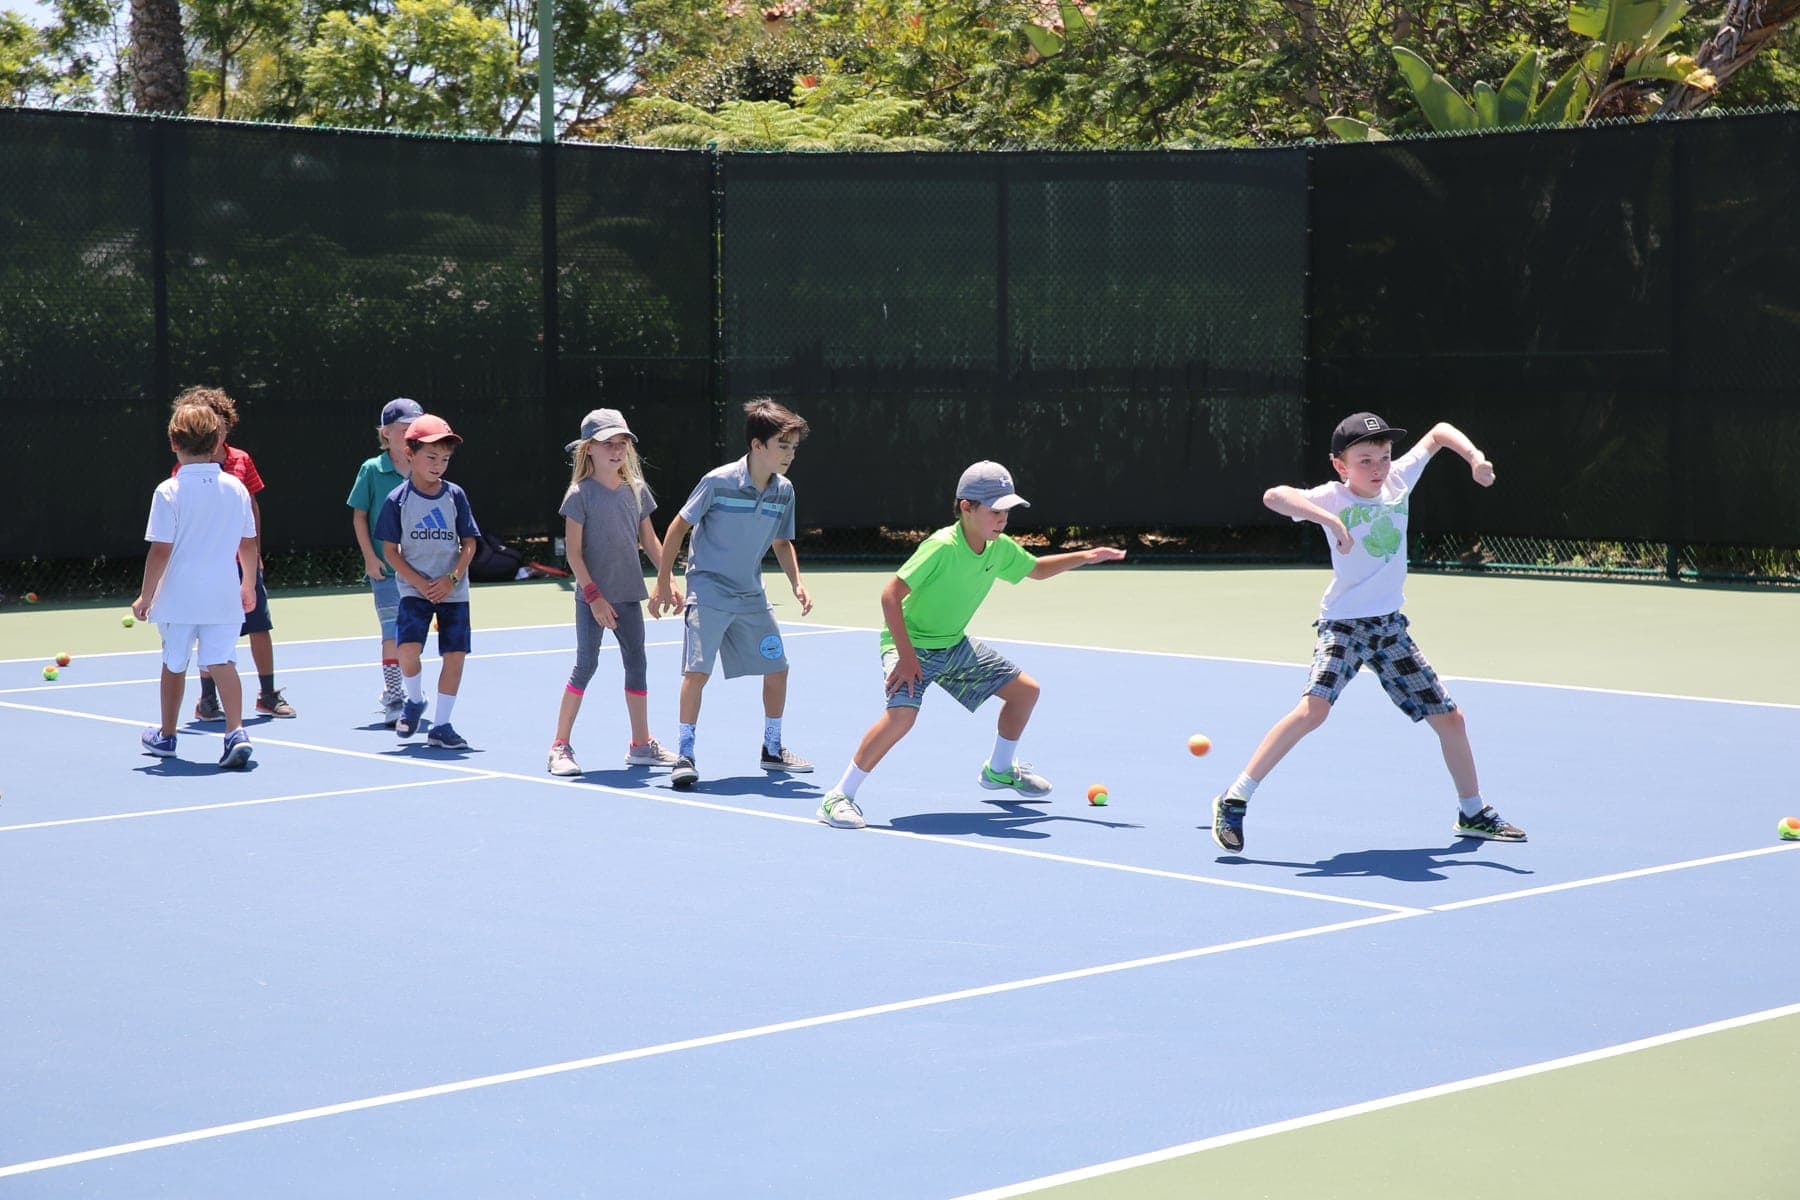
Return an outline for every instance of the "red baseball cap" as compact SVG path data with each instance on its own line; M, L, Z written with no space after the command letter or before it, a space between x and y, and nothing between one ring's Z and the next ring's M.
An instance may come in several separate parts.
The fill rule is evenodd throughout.
M413 420L406 430L406 440L427 443L448 442L459 445L463 440L443 418L430 414L425 414Z

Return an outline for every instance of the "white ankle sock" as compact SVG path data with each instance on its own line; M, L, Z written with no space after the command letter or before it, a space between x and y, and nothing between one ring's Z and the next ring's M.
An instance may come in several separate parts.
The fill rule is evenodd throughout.
M847 768L835 789L850 798L854 799L861 784L868 776L869 772L861 770L852 762Z
M1458 800L1459 806L1463 815L1472 817L1479 813L1485 806L1485 802L1478 793L1471 797L1463 797Z
M988 765L997 773L1004 774L1010 773L1016 762L1016 752L1019 741L997 736L992 754Z
M1252 778L1246 773L1241 773L1227 790L1226 795L1247 803L1254 794L1260 782Z

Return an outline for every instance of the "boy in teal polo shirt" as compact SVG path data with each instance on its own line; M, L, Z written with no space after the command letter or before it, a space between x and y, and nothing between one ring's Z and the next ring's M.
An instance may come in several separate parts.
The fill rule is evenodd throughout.
M962 474L956 491L958 522L930 535L881 591L885 628L881 641L887 702L885 714L866 732L842 779L825 797L818 814L820 821L838 828L863 828L866 822L855 798L862 781L915 724L925 688L935 682L972 713L991 695L1001 698L994 752L977 777L982 788L1011 791L1019 799L1038 800L1050 794L1051 784L1015 758L1017 746L1040 693L1040 684L997 652L966 635L966 628L997 578L1014 584L1025 578L1046 579L1086 564L1122 560L1124 550L1104 547L1037 558L1004 533L1012 509L1030 504L1015 492L1011 475L997 462L975 462Z

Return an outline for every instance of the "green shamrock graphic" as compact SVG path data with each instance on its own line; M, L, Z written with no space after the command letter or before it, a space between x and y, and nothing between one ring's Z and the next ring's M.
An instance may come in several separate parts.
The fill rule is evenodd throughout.
M1399 551L1402 543L1401 534L1387 515L1383 514L1372 521L1370 532L1363 540L1362 545L1372 556L1384 560L1391 558Z

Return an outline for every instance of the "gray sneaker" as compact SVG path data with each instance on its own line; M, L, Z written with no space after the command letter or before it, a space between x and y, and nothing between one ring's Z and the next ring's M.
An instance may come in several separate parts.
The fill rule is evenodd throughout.
M224 722L225 714L219 699L215 696L209 697L203 693L198 700L194 712L194 720L201 722Z
M583 771L573 756L571 744L559 740L551 745L547 758L547 769L553 776L571 777L583 775Z
M674 767L678 761L678 756L660 745L653 736L642 744L630 744L625 760L625 765L632 766Z
M687 756L679 756L671 772L670 781L674 788L682 790L692 789L700 779L694 760Z
M1019 798L1035 800L1048 796L1052 789L1051 783L1031 769L1030 765L1022 762L1016 762L1009 773L996 772L989 763L984 763L979 778L980 785L984 788L994 790L1012 790Z
M826 795L818 811L818 820L835 828L860 829L866 827L866 821L855 801L841 791L833 790Z
M400 718L404 710L405 698L401 696L384 696L380 702L383 715L383 724L390 728L394 727Z
M761 748L760 761L761 768L767 772L810 773L815 769L812 763L800 757L784 747L777 753L771 753L765 745Z

